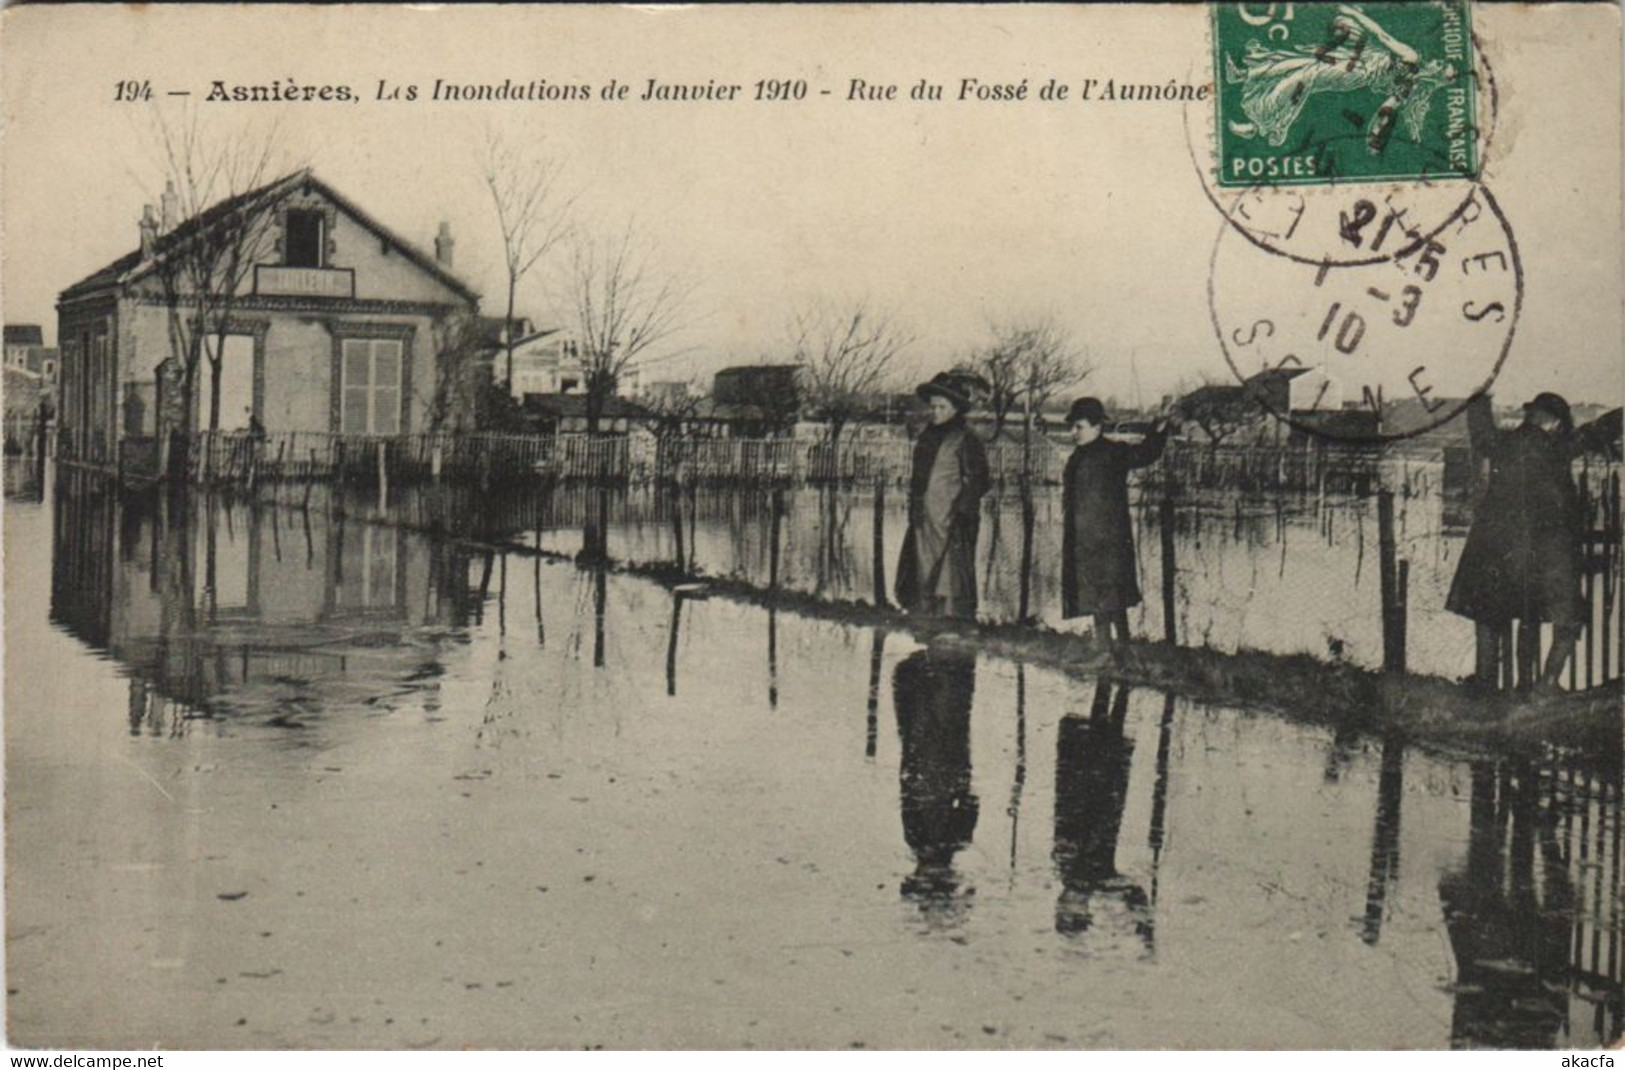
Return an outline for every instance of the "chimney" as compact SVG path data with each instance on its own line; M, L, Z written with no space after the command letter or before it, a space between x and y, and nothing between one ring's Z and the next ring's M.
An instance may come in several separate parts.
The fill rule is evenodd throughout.
M441 221L439 225L439 230L435 239L435 255L437 262L449 270L453 265L455 241L451 234L449 222Z
M177 197L172 181L166 181L166 186L161 198L161 228L159 233L166 234L173 230L177 223L176 215L177 211Z
M139 223L140 237L140 248L142 259L147 260L153 256L158 235L159 222L153 204L145 204L143 214Z

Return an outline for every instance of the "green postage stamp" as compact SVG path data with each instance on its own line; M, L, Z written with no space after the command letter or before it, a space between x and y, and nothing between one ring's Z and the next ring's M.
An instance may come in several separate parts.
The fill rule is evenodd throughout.
M1480 166L1473 51L1467 0L1429 2L1331 3L1215 3L1213 7L1219 184L1246 186L1476 177Z

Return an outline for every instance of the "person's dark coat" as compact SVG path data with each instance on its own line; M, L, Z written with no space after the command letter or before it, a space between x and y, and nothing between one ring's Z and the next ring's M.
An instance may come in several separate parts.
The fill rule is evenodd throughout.
M1165 447L1166 433L1153 430L1138 445L1109 440L1103 436L1088 445L1076 448L1066 464L1063 480L1062 616L1071 617L1127 610L1143 600L1138 584L1127 484L1128 471L1156 462Z
M990 484L983 444L961 416L940 425L929 425L915 443L910 485L909 524L898 563L895 593L900 606L914 613L974 618L978 601L974 559L980 521L980 503Z
M1467 413L1474 450L1489 459L1490 473L1487 487L1478 505L1445 605L1449 611L1485 624L1504 624L1513 620L1576 624L1582 615L1580 583L1580 541L1583 523L1570 465L1574 450L1573 435L1549 433L1527 424L1510 431L1496 430L1487 398L1475 401Z

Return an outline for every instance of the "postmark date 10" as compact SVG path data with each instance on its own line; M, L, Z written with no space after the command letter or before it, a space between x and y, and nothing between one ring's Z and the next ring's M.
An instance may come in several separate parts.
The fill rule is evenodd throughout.
M150 101L153 96L152 88L149 80L144 79L118 80L114 86L114 102L139 102Z

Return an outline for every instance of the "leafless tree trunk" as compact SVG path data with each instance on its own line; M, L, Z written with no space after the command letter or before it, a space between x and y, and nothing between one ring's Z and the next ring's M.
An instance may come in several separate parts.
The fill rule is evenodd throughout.
M435 354L435 373L430 393L426 399L427 429L431 431L460 430L475 412L479 382L473 377L484 368L472 363L485 344L477 320L473 314L455 314L436 321L433 327Z
M1030 319L995 322L991 326L992 341L975 361L972 368L991 384L989 406L995 417L994 439L1000 435L1008 415L1019 407L1023 424L1023 473L1030 473L1033 432L1046 404L1059 393L1080 386L1095 368L1075 344L1069 331L1049 316Z
M865 300L842 304L818 298L805 304L793 314L787 330L791 360L804 368L806 402L828 423L828 442L833 451L847 423L874 408L877 396L887 385L897 359L913 341L915 336L899 325L891 312L872 308Z
M505 366L505 386L511 393L513 380L514 328L517 294L519 283L544 256L568 236L574 199L562 191L563 162L510 144L493 131L487 131L482 160L482 176L492 198L501 237L506 283L506 316L504 322Z
M586 388L587 432L596 435L602 414L624 375L649 359L685 325L693 288L675 275L655 266L652 248L629 223L618 236L586 240L576 246L570 279ZM679 351L662 354L657 360L677 355Z
M269 187L284 156L280 128L274 124L263 129L241 128L229 134L211 135L192 111L173 121L155 111L154 131L166 183L165 194L174 198L176 226L158 236L153 253L168 315L172 351L184 368L184 427L191 428L197 368L206 359L211 372L209 430L219 429L220 386L224 348L236 302L249 290L253 266L270 254L274 202L280 191Z

